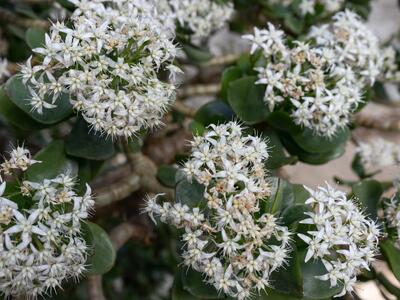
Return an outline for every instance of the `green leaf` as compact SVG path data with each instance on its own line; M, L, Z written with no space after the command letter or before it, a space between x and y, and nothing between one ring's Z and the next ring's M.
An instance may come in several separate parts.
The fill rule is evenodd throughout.
M50 109L44 109L42 114L32 110L32 106L30 105L29 100L31 97L27 85L23 83L21 78L19 75L15 75L6 82L5 89L6 93L13 103L32 118L38 122L43 124L50 125L58 123L62 121L71 116L72 112L72 106L69 99L69 95L63 94L56 100L57 106L58 107ZM50 97L46 96L44 100L50 103L51 101Z
M232 108L239 118L249 124L254 124L259 123L266 120L267 117L270 112L269 111L263 100L265 88L264 86L255 84L256 80L257 80L255 76L248 76L234 81L229 84L228 93L228 101Z
M181 277L181 273L179 272L175 275L174 279L171 296L171 300L200 300L200 298L195 297L191 294L183 289Z
M182 46L183 50L186 54L189 60L194 63L204 63L208 61L213 57L211 53L206 49L201 48L197 46L185 43Z
M34 156L35 160L41 161L41 163L35 164L28 168L26 175L27 179L34 182L41 181L45 179L49 179L57 177L60 174L68 174L73 177L77 176L78 172L78 166L77 162L67 157L65 153L64 146L64 142L57 140L55 140L40 151Z
M209 102L202 106L197 112L194 118L194 120L200 123L205 126L212 124L220 124L234 119L234 113L230 107L225 103L219 100L215 100L210 102Z
M301 204L297 204L286 208L283 212L281 222L287 226L289 226L295 223L304 219L305 219L306 215L304 213L308 211L309 211L309 207L307 205Z
M198 136L203 135L206 129L204 125L201 123L197 121L192 121L189 125L189 127L191 131L194 136Z
M301 261L296 248L291 253L286 268L282 268L272 273L271 278L272 283L273 281L273 288L278 291L284 294L288 294L297 297L301 298L303 295L303 280L301 272Z
M25 34L25 39L27 43L31 49L42 47L45 43L45 32L43 29L37 28L28 28Z
M287 14L284 19L284 24L286 28L287 28L294 33L298 35L298 34L302 33L302 32L304 28L304 19L299 18L292 14Z
M220 94L223 101L226 102L228 101L228 89L230 82L240 78L242 75L242 71L239 67L235 66L231 66L224 70L221 80L221 90Z
M292 185L288 182L278 177L272 177L270 181L271 187L271 195L267 201L265 201L265 211L273 214L281 211L288 207L294 203L294 199Z
M377 180L366 179L354 185L352 189L353 195L358 198L363 207L368 215L373 219L377 219L378 208L380 199L383 193L383 187Z
M165 165L160 165L158 169L157 176L158 180L165 186L173 188L175 187L175 177L177 170L177 169L171 166Z
M110 158L115 154L115 150L113 142L110 137L103 136L99 133L90 128L88 124L82 117L79 117L76 122L69 136L67 137L65 145L66 153L71 156L93 160L106 160Z
M386 259L390 267L390 268L397 279L400 280L400 250L397 248L392 240L387 239L383 241L381 241L380 246L382 253Z
M327 138L323 136L319 136L315 134L312 130L308 128L304 128L301 132L291 135L293 139L297 144L299 146L306 152L319 154L328 152L337 147L346 143L350 136L350 132L348 128L343 129L338 131L333 137Z
M338 158L344 154L345 150L345 145L340 145L336 147L325 153L310 153L305 151L300 147L296 143L291 137L286 134L281 134L280 137L283 144L290 154L297 156L299 160L309 164L317 165L324 164L330 161Z
M188 292L192 295L201 299L225 299L223 293L219 293L213 286L204 282L203 279L202 274L196 271L191 268L187 270L181 270L181 277L183 289Z
M269 156L268 160L267 160L265 165L267 169L276 169L285 165L290 164L297 162L298 158L295 156L288 156L286 155L282 144L276 132L270 128L266 128L268 129L263 130L262 135L267 138L268 138Z
M3 85L0 89L0 112L9 123L14 126L23 130L31 131L32 130L37 130L45 128L45 125L39 123L34 120L27 114L15 105L6 94L4 90Z
M292 184L293 192L295 201L293 201L297 204L304 204L306 200L310 197L310 193L305 189L303 185L299 184Z
M114 247L107 234L101 227L94 223L90 222L85 222L83 225L83 230L86 241L91 252L86 262L88 266L87 275L101 275L106 273L111 270L115 262L116 257L116 253Z
M96 161L84 159L79 159L79 163L78 182L77 191L79 195L83 195L86 191L86 184L93 180L100 170L103 165L104 161Z
M191 207L195 205L197 205L204 200L204 186L194 180L190 182L185 178L183 178L177 182L175 190L175 198L176 202L180 202L181 203L186 204Z
M274 128L285 132L295 134L295 133L299 133L302 131L301 127L296 125L293 120L291 116L286 112L282 111L274 111L269 114L267 120L268 124Z
M315 278L315 276L320 276L326 274L327 272L321 260L311 260L304 264L305 251L302 251L300 255L302 263L301 266L303 277L303 290L305 298L314 299L318 299L329 298L339 293L343 289L340 285L330 289L330 285L329 281L323 281L319 279Z

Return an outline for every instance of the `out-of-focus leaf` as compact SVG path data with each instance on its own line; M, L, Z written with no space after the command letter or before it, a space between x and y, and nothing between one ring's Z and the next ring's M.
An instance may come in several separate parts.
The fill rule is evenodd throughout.
M230 107L225 103L219 100L215 100L207 103L200 108L195 115L194 120L200 123L205 126L212 124L220 124L234 119L234 113Z
M182 46L183 50L186 54L190 61L194 63L204 63L208 61L213 57L211 53L206 49L201 48L197 46L185 43Z
M45 43L45 32L43 29L37 28L28 28L25 34L25 39L27 43L31 49L42 47Z
M212 285L208 284L203 281L202 274L193 270L193 269L189 268L186 272L186 270L181 270L181 277L183 289L188 292L192 295L201 299L224 299L225 297L223 293L219 293Z
M390 267L390 268L397 279L400 280L400 250L395 246L393 241L388 239L386 239L380 243L380 246L382 253L386 259Z
M354 185L353 186L352 190L354 197L358 198L363 207L365 211L371 218L376 219L378 211L379 203L381 197L383 193L383 187L377 180L366 179Z
M157 176L158 180L165 186L173 188L175 187L175 177L177 170L177 169L171 166L165 165L161 165L158 169Z

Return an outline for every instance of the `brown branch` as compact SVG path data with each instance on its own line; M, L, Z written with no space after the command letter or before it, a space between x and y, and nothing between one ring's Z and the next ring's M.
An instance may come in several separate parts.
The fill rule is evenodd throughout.
M102 286L102 276L100 275L92 275L87 278L88 285L88 289L89 299L92 300L106 300L106 298L104 295L103 289Z
M239 54L228 54L223 56L215 57L203 64L203 66L207 66L226 65L231 64L235 62L239 59L242 54L241 53Z
M134 192L140 189L140 179L138 175L132 172L131 174L117 182L108 186L104 186L104 187L96 191L96 199L95 197L97 207L103 207L109 205L114 202L119 201L127 197Z
M398 118L388 117L382 118L382 116L380 117L367 116L362 114L357 114L355 120L356 124L359 126L363 127L376 129L388 131L400 131L400 121Z
M221 87L220 83L213 83L209 84L204 84L192 85L182 89L178 95L181 98L185 98L194 96L209 95L214 95L218 93L220 91Z
M113 245L116 250L120 249L128 240L133 239L142 242L146 244L150 244L152 239L153 239L154 235L148 228L145 224L139 224L126 222L119 225L112 230L109 235L111 241Z
M37 20L25 18L19 16L13 12L1 7L0 8L0 18L1 22L5 23L9 23L26 28L34 27L38 28L47 29L49 26L49 22L42 20L37 19Z
M186 116L186 117L193 118L196 114L196 109L195 109L184 104L183 102L179 101L175 101L173 108L176 111Z
M158 169L154 162L149 158L143 154L138 152L139 153L128 153L130 163L132 164L133 171L139 176L140 180L140 185L142 190L149 193L164 193L168 199L174 199L174 193L173 189L168 188L160 184L157 178L157 173Z

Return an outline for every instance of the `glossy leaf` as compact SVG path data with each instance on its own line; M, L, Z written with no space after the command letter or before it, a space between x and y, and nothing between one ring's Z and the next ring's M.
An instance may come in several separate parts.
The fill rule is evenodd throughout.
M44 109L42 114L32 110L32 106L30 105L29 100L31 97L27 86L22 81L21 76L15 75L6 82L5 89L6 93L13 103L32 118L38 122L49 125L58 123L62 121L72 115L72 106L69 100L69 95L63 93L57 100L57 107L50 109ZM44 100L50 103L51 99L47 96Z
M234 81L229 84L228 93L228 101L233 110L239 118L249 124L254 124L259 123L266 120L269 113L269 111L263 100L265 88L261 85L255 85L256 77L252 76L248 76Z
M175 275L173 286L172 288L171 299L172 300L199 300L201 299L194 296L187 291L183 289L182 282L181 274L180 272Z
M28 168L26 175L28 180L33 181L41 181L45 179L50 179L54 178L60 174L68 174L73 177L77 176L78 172L78 163L75 161L67 157L64 148L64 142L57 140L55 140L40 151L34 156L35 160L41 161L41 163L35 164Z
M34 120L26 113L14 104L6 94L3 88L4 87L0 87L0 112L9 123L14 126L21 129L30 131L33 130L37 130L45 128L46 126Z
M43 29L37 28L28 28L25 34L25 39L28 45L31 49L42 47L45 43L45 32Z
M182 270L181 274L182 286L184 290L188 292L192 295L201 299L225 299L223 293L219 293L213 286L204 282L203 279L202 274L196 271L191 268L187 270Z
M90 222L86 222L83 227L84 236L89 248L89 254L87 262L88 267L87 274L90 275L99 275L104 274L111 270L115 262L116 257L116 253L114 247L107 234L101 227L94 223Z
M199 205L199 202L202 202L204 198L203 196L204 192L204 186L200 184L194 180L190 182L186 180L188 179L184 178L178 182L177 183L175 190L175 198L176 202L180 202L181 203L186 204L189 206Z
M326 274L327 272L321 260L311 260L304 264L305 251L299 256L302 258L302 262L301 266L303 277L303 287L304 297L310 299L318 299L329 298L341 292L342 287L338 286L331 288L329 281L323 281L319 279L315 278L315 276L320 276Z
M269 198L265 203L265 211L273 214L283 210L287 207L291 206L294 201L293 191L292 187L290 183L278 177L272 177L270 181L271 183L271 194Z
M228 90L230 82L231 82L238 79L243 75L242 71L239 67L235 66L232 66L225 69L222 75L221 82L221 90L220 92L222 100L226 102L228 101Z
M194 63L204 63L208 61L212 58L212 54L206 49L201 48L197 46L185 43L182 46L183 50L186 54L189 60Z
M177 170L177 169L171 166L165 165L161 165L158 169L157 176L158 180L165 186L173 188L175 187L175 177Z
M200 123L205 126L212 124L219 124L234 120L234 113L230 107L225 103L219 100L215 100L207 103L200 108L195 115L194 120Z
M363 207L365 211L371 218L376 219L378 211L379 203L381 197L383 193L383 187L377 180L366 179L354 185L353 186L352 190L354 197L358 198Z
M267 169L275 169L283 166L289 164L293 164L298 160L296 156L287 156L285 153L284 148L276 132L270 128L263 130L262 135L268 139L269 157L265 164Z
M390 267L390 268L397 279L400 280L400 250L397 248L392 240L386 239L380 243L380 246L382 253L386 259Z
M113 142L110 137L104 136L90 128L88 124L83 118L78 118L69 136L67 137L65 145L66 153L69 155L76 157L93 160L105 160L111 158L115 154L115 150Z
M269 114L267 120L268 124L272 126L273 128L289 133L294 134L298 133L302 131L301 127L297 126L293 121L292 117L286 112L282 111L274 111Z

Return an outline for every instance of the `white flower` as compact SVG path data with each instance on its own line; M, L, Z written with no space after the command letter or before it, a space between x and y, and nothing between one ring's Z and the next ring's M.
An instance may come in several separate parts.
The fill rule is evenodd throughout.
M217 290L239 299L249 298L252 292L262 290L269 286L269 278L272 272L285 264L289 254L290 233L286 227L279 226L275 217L268 213L259 213L261 201L271 194L264 164L268 157L267 144L261 138L254 136L245 136L237 123L231 122L223 125L211 125L205 135L196 137L192 143L192 155L183 169L191 182L196 181L205 186L203 203L196 204L191 208L179 203L172 204L168 203L157 204L156 198L148 200L145 210L153 220L156 215L163 221L186 230L181 239L185 242L182 256L185 264L204 274L205 281L215 286Z
M41 182L32 182L24 181L21 187L21 192L18 199L23 198L29 207L22 209L11 199L4 197L6 182L1 183L0 190L0 289L5 296L24 296L30 298L36 298L60 286L66 280L72 277L78 279L84 271L87 257L86 244L81 235L81 221L87 218L94 204L89 187L83 197L77 195L75 190L76 184L72 178L65 174L62 174L53 179L46 179ZM29 150L19 147L11 153L14 158L30 158Z
M154 8L157 1L131 0L107 1L93 1L89 4L84 0L73 0L72 3L77 6L72 15L68 26L61 22L53 23L42 47L32 49L42 60L41 64L32 67L30 57L21 71L21 77L28 86L31 96L29 100L33 110L39 113L57 107L64 97L59 97L63 93L69 94L72 105L94 129L112 137L120 136L131 137L144 128L153 128L161 125L161 118L175 99L175 85L161 80L159 75L161 71L171 72L172 78L180 69L172 64L178 50L173 43L174 27L171 23L171 17L163 12L159 12Z
M312 212L305 213L310 217L300 222L300 223L312 225L314 229L307 232L307 235L303 234L297 234L308 246L305 261L306 262L312 258L317 259L321 259L328 273L317 277L322 280L329 280L332 288L340 283L345 284L342 292L335 296L341 296L348 292L352 291L356 281L356 276L364 269L369 269L369 266L378 252L378 240L380 233L378 226L375 222L366 218L352 200L347 198L344 192L337 191L328 184L326 188L320 187L316 190L306 188L309 192L311 196L306 202L311 208Z
M399 249L400 249L400 205L399 196L398 192L393 195L391 199L385 203L385 212L384 210L386 221L387 221L387 225L389 228L393 228L396 230L397 236L397 243L396 243Z
M196 0L162 0L157 2L160 12L166 9L171 11L171 13L177 21L181 27L190 30L195 38L206 38L213 32L224 26L226 22L230 19L234 11L233 4L229 2L221 3L211 0L204 0L200 1Z
M375 139L368 142L360 142L355 152L360 156L361 162L365 167L367 169L378 169L383 167L392 165L396 165L400 163L400 145L385 140L380 138Z

